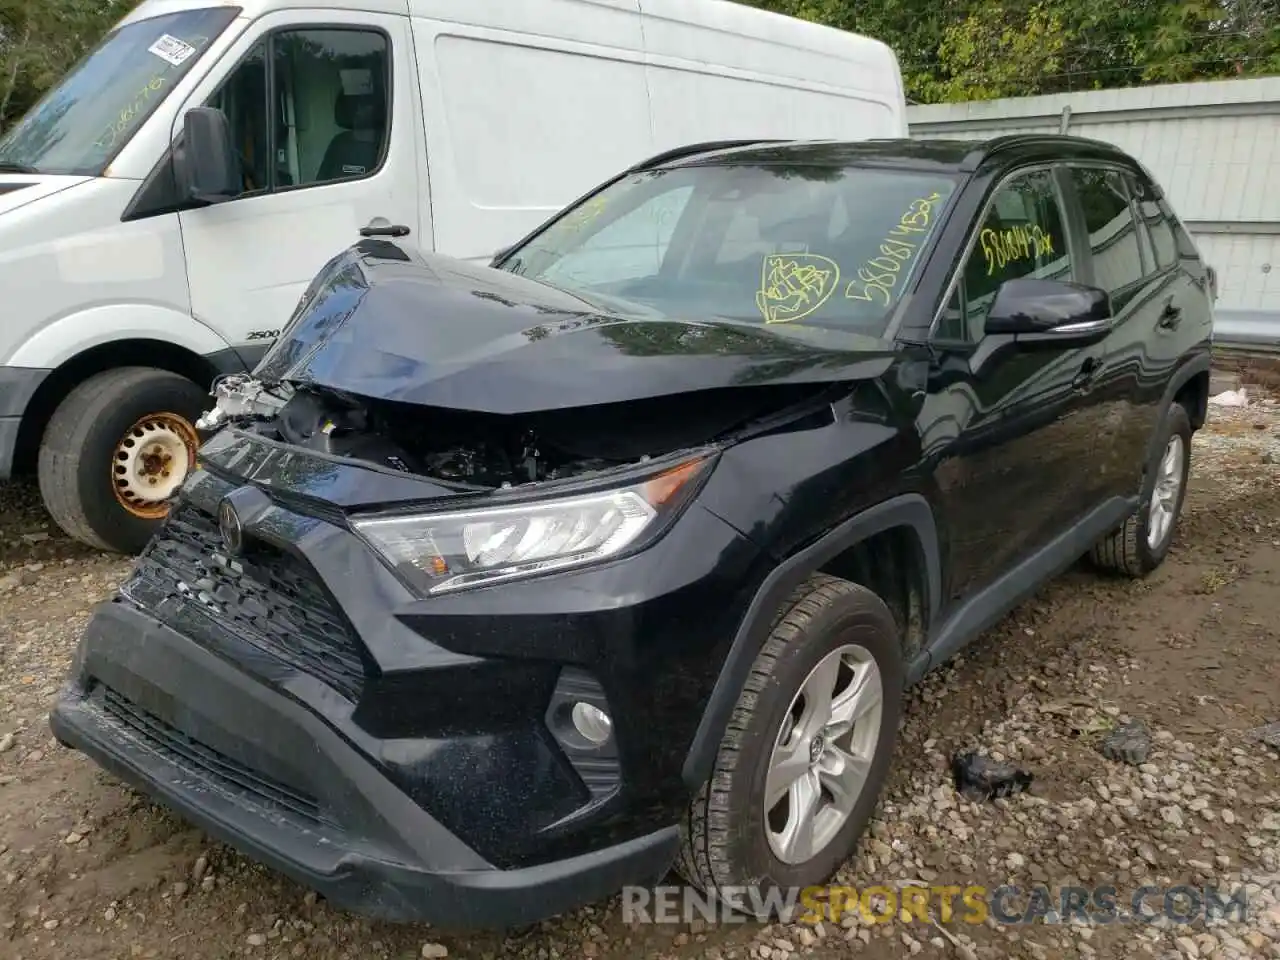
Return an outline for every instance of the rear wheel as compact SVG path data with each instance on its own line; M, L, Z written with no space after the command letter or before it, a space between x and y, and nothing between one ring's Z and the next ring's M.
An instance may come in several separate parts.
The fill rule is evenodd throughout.
M39 452L38 477L44 503L59 526L73 538L100 549L126 553L138 553L168 513L169 501L194 467L198 438L193 424L207 405L207 392L188 379L159 369L134 367L114 369L95 375L72 390L50 418Z
M822 574L810 578L787 602L742 691L716 757L712 777L695 798L686 821L678 870L687 880L746 914L767 914L769 891L826 882L851 854L873 811L889 769L902 705L905 672L893 616L878 596L860 586Z
M1162 424L1157 456L1146 472L1141 500L1137 510L1116 530L1093 547L1090 558L1101 569L1137 578L1147 575L1162 563L1172 543L1185 495L1190 466L1192 430L1188 413L1182 405L1175 403L1169 409Z

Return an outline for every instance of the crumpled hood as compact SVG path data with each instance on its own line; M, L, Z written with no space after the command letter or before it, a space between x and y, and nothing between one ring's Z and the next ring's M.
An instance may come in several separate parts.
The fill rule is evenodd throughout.
M0 215L84 182L92 178L80 176L51 176L2 173L0 177Z
M421 405L502 414L518 414L634 400L724 387L831 382L876 377L889 366L891 346L856 333L789 326L788 330L751 323L708 322L617 315L557 289L512 274L437 255L414 254L387 240L365 240L338 255L317 275L279 339L254 372L263 381L311 384L361 396Z

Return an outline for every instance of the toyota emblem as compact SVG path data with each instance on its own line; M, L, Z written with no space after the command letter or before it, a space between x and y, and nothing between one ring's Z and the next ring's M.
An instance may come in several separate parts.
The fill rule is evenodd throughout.
M243 548L243 530L240 518L233 504L225 498L220 504L218 510L218 520L220 532L227 552L233 556L238 556Z

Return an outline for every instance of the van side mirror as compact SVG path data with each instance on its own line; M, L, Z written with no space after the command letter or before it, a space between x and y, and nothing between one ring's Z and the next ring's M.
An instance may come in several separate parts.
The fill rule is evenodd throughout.
M239 158L232 141L228 119L221 110L209 107L191 108L185 115L180 176L180 185L187 198L203 203L218 203L237 197L243 191L243 175Z
M985 333L989 335L1013 335L1016 342L1023 344L1056 344L1062 346L1086 346L1101 341L1111 329L1113 315L1109 295L1101 289L1071 282L1030 278L1018 278L1004 282L999 288L985 323Z

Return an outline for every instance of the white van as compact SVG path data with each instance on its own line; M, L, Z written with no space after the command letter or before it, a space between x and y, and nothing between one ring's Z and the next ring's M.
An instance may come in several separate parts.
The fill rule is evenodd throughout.
M144 544L194 460L196 419L215 375L251 368L277 335L315 271L361 234L401 236L427 250L483 261L599 182L635 163L682 144L723 139L862 139L906 136L904 92L895 55L877 41L720 0L145 0L0 141L0 479L35 468L49 512L69 534L98 547L133 552ZM188 109L214 106L224 113L233 155L242 189L229 194L193 196L193 161L211 158L183 148Z

